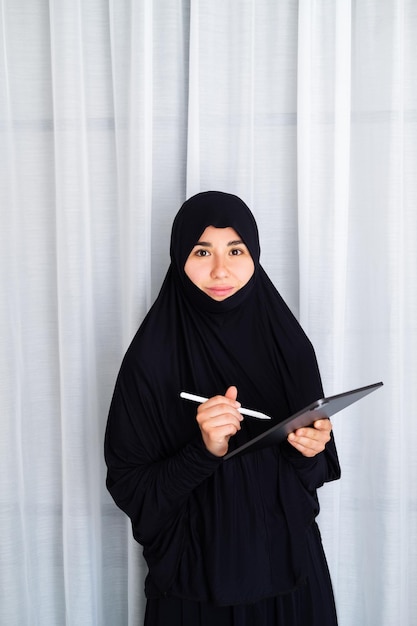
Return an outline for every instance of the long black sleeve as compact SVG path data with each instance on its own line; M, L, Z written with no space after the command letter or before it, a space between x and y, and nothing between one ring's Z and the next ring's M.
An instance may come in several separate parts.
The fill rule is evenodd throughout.
M171 524L185 507L189 494L217 469L222 460L209 453L206 449L199 435L173 455L160 459L152 459L146 444L147 439L139 422L141 418L139 411L134 415L130 415L127 407L132 404L127 402L120 387L117 385L110 410L105 440L105 457L108 469L106 485L116 504L131 518L136 539L145 546Z

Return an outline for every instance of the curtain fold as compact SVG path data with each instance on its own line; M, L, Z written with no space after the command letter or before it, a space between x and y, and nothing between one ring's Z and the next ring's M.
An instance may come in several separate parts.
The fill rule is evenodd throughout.
M139 546L132 539L129 523L106 493L102 445L109 402L123 353L157 294L169 262L169 238L172 219L186 197L201 190L218 189L240 195L252 208L260 228L263 265L316 346L327 395L383 379L384 388L333 419L342 467L342 481L322 488L320 523L333 580L340 626L413 624L417 610L417 463L414 451L417 361L417 68L417 11L412 0L329 1L213 0L93 0L64 3L53 0L0 0L0 336L0 623L14 626L141 624L144 608L143 584L146 571Z

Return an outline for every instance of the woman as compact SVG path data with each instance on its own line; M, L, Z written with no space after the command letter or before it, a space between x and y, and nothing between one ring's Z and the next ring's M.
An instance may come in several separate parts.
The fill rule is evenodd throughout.
M234 195L205 191L184 202L174 221L171 239L171 264L159 295L127 351L116 384L106 432L107 487L119 507L131 518L134 537L142 546L149 570L144 587L147 599L145 626L186 626L334 626L337 622L330 579L315 518L319 510L316 489L341 475L329 420L316 421L313 428L300 429L281 444L223 459L225 454L323 395L319 372L312 346L259 263L260 249L256 222L246 204ZM271 415L271 422L244 417L238 412L240 404ZM183 390L210 398L199 406L179 397Z

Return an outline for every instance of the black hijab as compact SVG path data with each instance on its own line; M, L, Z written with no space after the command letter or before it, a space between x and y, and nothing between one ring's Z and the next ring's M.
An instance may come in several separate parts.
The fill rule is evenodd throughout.
M171 268L161 294L162 299L173 286L176 294L174 309L165 313L173 320L179 313L183 321L182 332L186 342L177 348L194 364L190 383L185 379L181 384L192 384L194 392L206 395L224 392L226 387L233 384L238 387L238 398L244 403L254 405L280 420L322 395L321 382L312 346L296 320L260 265L260 248L258 230L254 217L245 203L235 195L212 191L195 195L185 202L174 220L171 239ZM207 226L221 228L232 227L248 247L255 265L254 275L246 285L234 295L222 301L215 301L193 284L184 272L184 266L190 252ZM203 363L209 361L209 372L204 372ZM201 348L197 353L194 342Z
M250 484L258 474L276 501L274 519L281 518L282 526L273 543L280 566L272 587L288 591L302 576L302 535L318 511L315 488L324 481L338 477L336 450L329 451L334 471L320 474L305 490L288 459L292 454L296 462L310 469L312 465L286 443L278 449L267 449L223 461L205 451L195 418L197 405L179 398L181 390L209 397L223 393L231 385L236 385L241 405L267 413L276 423L323 395L315 354L309 340L260 265L260 247L257 227L252 213L242 200L232 194L210 191L195 195L184 203L174 220L170 245L171 263L158 297L137 333L123 361L111 406L106 436L107 485L117 504L132 518L134 536L143 545L150 572L147 585L148 596L165 589L192 597L192 584L198 588L193 595L223 603L240 602L240 593L248 601L269 593L269 587L249 555L243 557L238 543L232 561L243 558L241 570L248 579L238 581L226 576L223 563L215 556L230 552L230 536L218 532L218 522L226 529L232 515L245 519L245 499L265 496L252 494ZM215 301L194 285L184 272L184 265L192 249L207 226L234 228L249 250L255 266L252 279L236 293L223 301ZM270 427L271 423L245 419L240 432L230 440L230 450ZM197 553L201 549L201 559L193 559L193 579L184 572L186 558L180 559L187 541ZM232 512L230 499L232 493L236 499ZM192 543L198 533L201 540Z

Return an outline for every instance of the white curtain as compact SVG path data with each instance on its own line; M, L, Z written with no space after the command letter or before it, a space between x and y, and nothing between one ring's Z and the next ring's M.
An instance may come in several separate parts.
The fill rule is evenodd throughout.
M118 626L140 624L144 608L143 585L145 570L140 549L131 538L129 523L106 493L102 443L112 389L124 350L156 295L168 264L169 231L173 217L186 196L201 190L218 189L239 194L252 207L260 227L263 264L316 346L327 395L382 380L384 388L333 419L343 473L341 481L322 488L320 523L333 580L341 626L410 626L417 624L417 418L417 64L417 6L414 0L76 0L0 0L0 277L0 623L9 626Z

